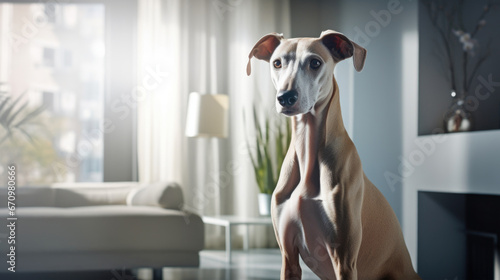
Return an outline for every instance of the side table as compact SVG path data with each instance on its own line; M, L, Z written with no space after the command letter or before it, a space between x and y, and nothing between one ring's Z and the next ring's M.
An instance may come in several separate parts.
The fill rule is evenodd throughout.
M232 226L242 225L246 225L246 232L244 240L244 249L248 250L249 237L248 230L248 226L253 225L261 225L272 226L272 221L269 216L265 217L242 217L230 215L223 215L219 216L203 216L202 219L204 223L208 224L217 225L225 227L226 262L231 263L231 230Z

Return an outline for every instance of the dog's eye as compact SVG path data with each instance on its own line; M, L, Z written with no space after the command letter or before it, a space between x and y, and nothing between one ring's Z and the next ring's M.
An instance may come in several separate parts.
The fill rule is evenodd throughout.
M321 65L321 61L320 61L317 59L312 59L310 62L310 66L313 70L317 70Z
M281 68L282 66L281 61L279 60L275 60L273 63L274 67L277 68Z

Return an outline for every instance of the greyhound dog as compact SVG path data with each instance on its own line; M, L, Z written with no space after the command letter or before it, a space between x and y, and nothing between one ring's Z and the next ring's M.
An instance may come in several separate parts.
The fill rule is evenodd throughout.
M313 272L322 279L421 279L413 268L397 217L383 195L368 179L364 173L358 153L343 124L340 107L338 86L333 74L335 65L342 60L353 57L354 67L358 72L363 69L367 51L340 33L329 30L322 32L319 38L303 38L285 39L282 34L272 33L261 38L251 50L247 67L247 76L251 73L251 57L270 62L272 81L277 91L276 108L279 113L292 117L292 139L272 199L272 217L275 234L282 254L281 279L301 279L302 273L299 262L299 255Z

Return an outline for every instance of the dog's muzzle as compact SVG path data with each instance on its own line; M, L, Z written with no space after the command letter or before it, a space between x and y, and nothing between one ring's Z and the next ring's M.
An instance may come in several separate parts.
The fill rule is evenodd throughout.
M298 92L295 90L290 90L286 91L280 91L277 97L277 99L280 105L285 108L289 108L291 107L297 102L298 98Z

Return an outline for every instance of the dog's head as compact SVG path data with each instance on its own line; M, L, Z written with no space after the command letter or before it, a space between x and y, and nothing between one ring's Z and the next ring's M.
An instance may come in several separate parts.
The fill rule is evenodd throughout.
M366 50L350 40L342 34L334 31L323 31L319 38L307 38L285 39L282 34L272 33L261 38L251 50L247 67L247 76L251 73L251 57L270 62L272 81L277 91L276 106L278 112L290 116L307 113L313 108L317 101L328 97L330 86L333 82L333 71L337 62L352 57L356 71L361 71L364 65L366 54Z

